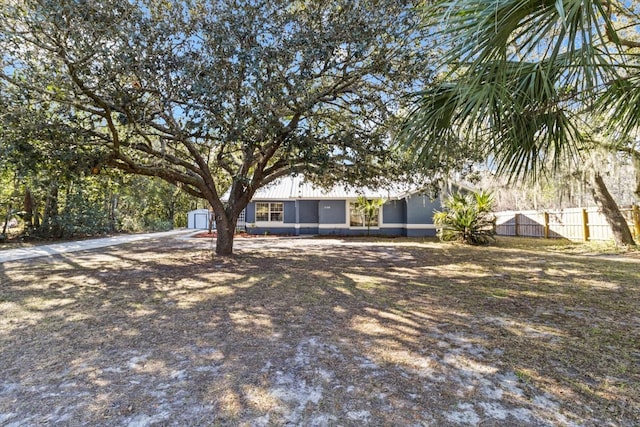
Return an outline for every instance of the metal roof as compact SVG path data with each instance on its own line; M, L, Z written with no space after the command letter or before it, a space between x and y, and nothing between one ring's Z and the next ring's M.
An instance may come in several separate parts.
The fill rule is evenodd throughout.
M317 186L305 180L304 176L288 176L280 178L273 182L257 190L252 199L253 200L267 200L326 199L354 199L360 196L364 196L371 199L377 198L390 199L399 199L418 191L418 188L405 185L397 185L388 189L375 189L363 187L357 188L346 186L337 185L331 188L327 189Z

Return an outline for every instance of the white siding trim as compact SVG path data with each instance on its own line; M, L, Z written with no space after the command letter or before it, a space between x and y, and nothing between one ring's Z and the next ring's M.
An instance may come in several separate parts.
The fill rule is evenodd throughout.
M257 221L251 224L247 223L247 225L249 225L257 227L278 227L291 226L294 224L292 223L288 224L288 223L272 221Z
M414 224L394 223L388 223L386 224L382 224L380 228L394 228L415 229L435 229L437 228L435 224Z

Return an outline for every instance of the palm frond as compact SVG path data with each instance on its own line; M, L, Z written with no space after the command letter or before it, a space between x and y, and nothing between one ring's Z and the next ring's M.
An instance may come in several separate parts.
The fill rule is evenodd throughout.
M499 61L478 65L470 77L451 83L444 83L422 92L416 108L405 122L401 137L406 148L413 152L417 160L427 165L440 164L448 157L467 154L474 151L481 156L494 155L499 171L517 177L539 172L550 160L557 163L564 154L575 154L582 143L580 132L574 127L572 107L564 100L565 93L557 87L556 74L543 63L517 63L509 61Z
M449 196L443 203L444 211L437 211L434 215L434 221L438 228L438 237L444 241L457 241L474 245L487 243L495 237L495 217L491 212L493 199L490 193L482 192L465 194L455 193Z
M612 2L607 0L448 0L429 5L425 12L426 25L438 26L438 34L449 49L439 65L444 74L441 82L417 94L416 106L405 122L399 139L424 164L442 164L449 157L472 151L481 156L494 155L499 171L515 177L539 173L547 164L558 165L563 155L575 155L583 143L578 118L593 110L594 104L607 82L614 81L610 96L601 98L602 106L615 105L621 116L640 124L640 109L626 104L640 104L640 97L627 93L623 101L616 103L613 94L631 86L636 87L640 80L621 79L617 60L621 46L610 38L615 33L608 8Z
M630 134L640 128L640 70L635 69L628 75L617 79L611 82L607 88L598 99L596 105L597 111L609 119L613 129L616 133L626 135Z

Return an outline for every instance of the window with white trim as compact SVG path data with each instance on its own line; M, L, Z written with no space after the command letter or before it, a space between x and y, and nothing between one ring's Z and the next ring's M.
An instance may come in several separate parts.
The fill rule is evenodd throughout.
M283 222L284 212L284 206L283 202L257 202L255 207L256 211L255 220L258 222Z
M367 215L358 205L356 201L350 201L349 204L349 217L350 219L349 223L351 227L378 227L379 225L380 209L379 209L371 215Z

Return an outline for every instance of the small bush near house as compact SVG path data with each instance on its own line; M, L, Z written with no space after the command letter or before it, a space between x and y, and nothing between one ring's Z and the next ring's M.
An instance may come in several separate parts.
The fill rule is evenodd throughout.
M443 241L455 241L475 245L487 244L494 239L495 231L495 217L492 213L493 197L489 192L475 192L466 194L457 193L450 196L444 203L444 211L438 211L434 216L434 221L438 229L438 237Z

